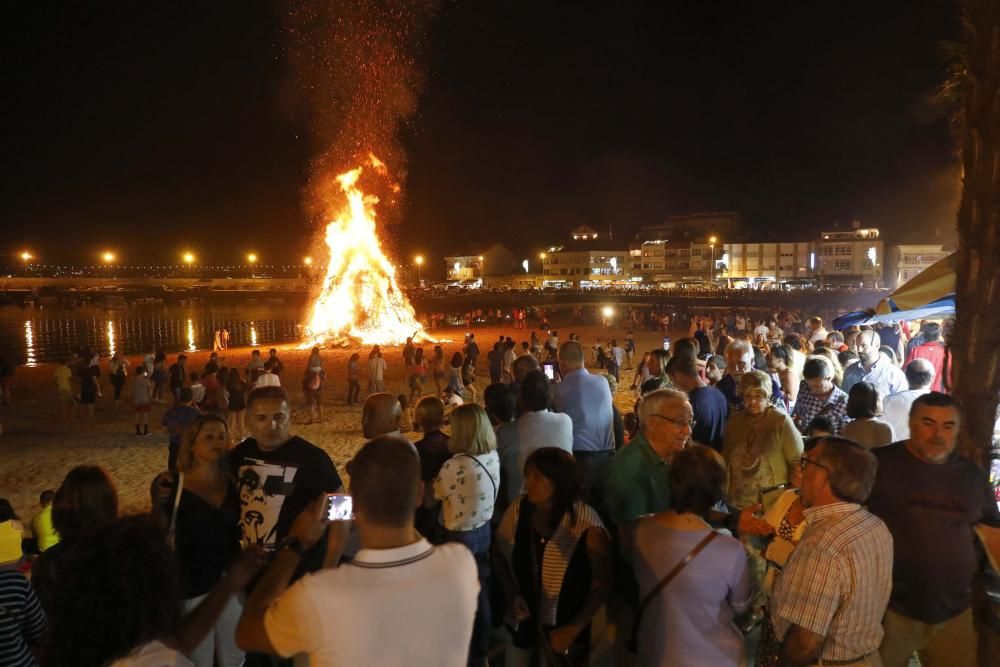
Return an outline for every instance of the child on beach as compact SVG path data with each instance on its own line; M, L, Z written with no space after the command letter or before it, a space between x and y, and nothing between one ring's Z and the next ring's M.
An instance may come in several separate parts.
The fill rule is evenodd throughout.
M135 421L136 435L139 436L149 435L148 419L153 395L153 384L147 376L144 366L138 366L135 372L136 377L132 385L132 390L133 404L135 411Z

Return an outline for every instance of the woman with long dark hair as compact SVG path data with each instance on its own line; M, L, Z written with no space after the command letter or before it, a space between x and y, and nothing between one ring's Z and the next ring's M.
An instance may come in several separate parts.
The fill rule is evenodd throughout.
M181 618L181 608L177 605L178 579L176 556L164 543L165 534L161 524L144 515L119 519L95 532L91 541L76 545L67 555L67 566L78 576L66 577L49 615L50 631L43 653L44 665L98 665L110 667L131 667L137 665L167 665L185 667L193 665L186 657L215 623L226 599L248 584L264 562L259 552L248 552L234 563L197 612Z
M68 578L73 578L66 569L65 554L75 546L89 542L95 534L114 522L118 514L118 498L115 486L107 472L99 466L78 466L70 471L57 491L53 502L52 515L53 526L60 536L60 542L48 549L32 562L32 583L47 614L57 598L64 594L63 586Z
M524 469L524 492L506 511L496 535L498 572L509 602L509 616L517 621L508 640L509 665L552 664L545 656L562 656L567 665L586 665L589 658L591 619L604 602L612 583L609 536L595 510L581 500L580 471L571 454L559 448L548 447L536 450L527 458Z

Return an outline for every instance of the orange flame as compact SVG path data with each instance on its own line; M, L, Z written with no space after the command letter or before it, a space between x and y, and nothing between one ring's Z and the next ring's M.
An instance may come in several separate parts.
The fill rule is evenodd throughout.
M365 195L357 184L364 168L360 167L339 175L336 179L347 198L347 207L327 226L325 239L330 257L322 289L313 306L306 332L308 342L305 346L327 343L339 344L353 341L368 345L399 345L411 336L418 340L434 341L424 331L407 299L396 283L395 269L381 250L375 224L377 196ZM385 165L373 155L369 155L369 165L380 174L387 175Z

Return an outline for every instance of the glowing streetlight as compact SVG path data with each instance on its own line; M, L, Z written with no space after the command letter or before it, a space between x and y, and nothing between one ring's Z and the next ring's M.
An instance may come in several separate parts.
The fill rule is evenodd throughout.
M539 255L540 259L544 261L546 259L547 255L547 253L545 252L540 252Z
M422 255L417 255L414 260L417 266L418 272L418 285L422 285L421 272L423 262L424 264L424 259Z
M710 275L710 282L714 283L715 279L715 270L714 249L715 245L718 241L717 236L710 236L709 241L711 252Z
M187 252L182 255L183 262L189 266L195 261L195 257L191 252Z
M480 287L485 287L485 257L481 255L478 257L480 265Z
M303 264L306 266L311 266L313 262L313 260L310 256L306 256L303 260Z
M258 260L258 256L252 252L247 254L246 259L250 266L251 270L251 278L254 278L254 265Z
M115 254L111 252L104 252L101 256L102 261L107 264L110 264L114 262L116 258Z
M26 277L28 271L28 267L31 259L33 259L33 255L27 251L23 251L20 256L24 263L24 273Z

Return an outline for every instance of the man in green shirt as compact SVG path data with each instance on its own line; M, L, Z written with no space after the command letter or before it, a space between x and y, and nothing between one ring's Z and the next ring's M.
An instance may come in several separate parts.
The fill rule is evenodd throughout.
M685 393L672 389L659 389L644 396L639 408L640 431L631 442L620 450L611 462L605 493L609 517L620 528L643 515L663 511L670 508L670 486L668 476L669 464L675 454L685 447L690 438L693 425L692 408ZM631 543L627 536L622 534L623 547Z

